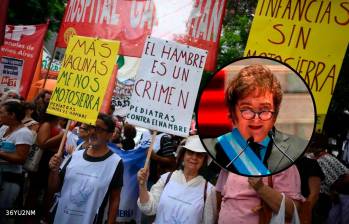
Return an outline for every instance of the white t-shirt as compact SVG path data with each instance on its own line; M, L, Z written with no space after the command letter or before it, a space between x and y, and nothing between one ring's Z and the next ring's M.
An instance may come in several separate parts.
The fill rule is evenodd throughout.
M5 135L6 131L9 127L5 125L3 125L0 129L0 139L3 141L11 142L12 143L16 146L17 145L23 144L28 145L32 145L34 136L32 132L27 127L23 127L16 130L9 135L5 137L2 137ZM0 160L0 169L4 172L22 173L22 165L9 163L4 160Z

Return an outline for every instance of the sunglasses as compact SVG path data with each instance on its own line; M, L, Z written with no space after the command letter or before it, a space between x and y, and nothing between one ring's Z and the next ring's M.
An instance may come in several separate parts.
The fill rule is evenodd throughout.
M90 129L88 127L84 127L80 126L79 129L81 129L85 131L88 131Z
M109 132L109 130L105 128L103 128L99 126L91 126L91 129L93 129L97 132L104 132L102 131L106 132Z

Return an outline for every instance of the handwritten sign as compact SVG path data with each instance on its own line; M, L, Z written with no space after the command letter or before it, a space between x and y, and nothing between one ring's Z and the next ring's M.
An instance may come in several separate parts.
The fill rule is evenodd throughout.
M127 115L127 121L132 124L146 128L156 130L181 136L188 136L191 119L203 70L207 55L207 51L193 47L151 37L148 37L144 47L140 65L136 78L131 98L129 113Z
M325 0L323 1L310 1L302 0L298 1L280 0L275 1L269 0L259 1L249 36L248 42L245 51L245 56L265 56L270 57L288 64L301 74L314 95L317 110L319 117L317 121L317 130L321 130L324 118L326 114L332 96L348 43L349 29L349 2L340 0L336 1Z
M119 47L119 42L78 36L73 36L70 40L63 60L61 69L57 79L57 84L52 94L50 102L47 111L48 113L74 120L90 124L95 124L107 88L113 69L116 59Z

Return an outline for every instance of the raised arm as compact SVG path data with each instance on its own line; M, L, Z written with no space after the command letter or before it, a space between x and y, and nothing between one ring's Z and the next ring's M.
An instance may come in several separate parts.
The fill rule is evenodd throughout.
M139 198L137 202L138 206L143 213L147 215L154 215L156 212L159 203L160 197L165 185L165 181L161 178L159 179L157 183L153 185L150 192L147 191L147 187L146 185L149 174L143 167L138 173L137 176L139 184Z

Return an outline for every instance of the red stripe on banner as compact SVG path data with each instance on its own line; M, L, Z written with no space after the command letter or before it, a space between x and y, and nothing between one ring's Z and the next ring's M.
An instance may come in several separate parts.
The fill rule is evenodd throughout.
M198 108L197 120L198 120L197 124L200 137L205 138L211 138L219 136L232 130L232 121L228 117L228 110L225 105L224 98L224 90L226 75L226 71L220 70L212 79L205 88L200 97L200 100Z
M21 25L17 26L7 25L6 29L4 45L0 47L0 91L3 91L7 89L12 89L17 90L22 97L26 98L32 81L39 56L43 46L44 37L48 28L48 24L42 24L38 25Z
M7 13L9 1L7 0L0 0L0 47L3 44L4 40L5 30L7 18Z
M226 4L226 0L165 0L155 0L149 1L127 0L70 0L67 5L56 42L57 47L66 47L70 36L75 34L82 36L97 37L121 41L120 55L137 57L141 57L142 52L146 37L149 35L162 39L171 40L188 45L194 46L208 51L208 56L206 60L205 70L214 71L216 66L217 50L219 43L223 17Z

